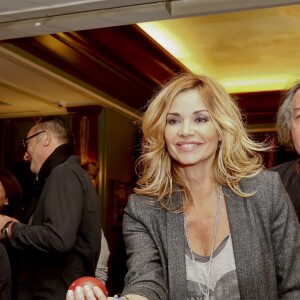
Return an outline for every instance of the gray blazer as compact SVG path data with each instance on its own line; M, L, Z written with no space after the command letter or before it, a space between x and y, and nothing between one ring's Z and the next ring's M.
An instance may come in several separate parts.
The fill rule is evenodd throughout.
M291 202L276 172L263 171L252 178L241 181L241 187L243 191L250 192L257 191L254 196L244 199L236 195L227 187L223 187L231 232L239 287L241 299L300 299L300 226ZM124 217L123 231L128 257L128 272L125 278L125 287L122 294L139 294L151 300L165 299L176 300L186 300L186 269L185 262L183 213L172 213L160 207L154 198L134 194L130 196ZM173 194L172 201L174 206L181 204L181 196L178 192Z

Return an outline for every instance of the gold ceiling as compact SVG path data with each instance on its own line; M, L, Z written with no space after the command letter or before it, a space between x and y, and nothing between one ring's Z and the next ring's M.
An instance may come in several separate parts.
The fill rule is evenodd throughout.
M139 26L192 71L198 73L203 73L211 76L218 80L226 87L229 92L267 91L284 89L288 83L300 74L300 4L270 8L244 11L193 17L145 23L140 23Z

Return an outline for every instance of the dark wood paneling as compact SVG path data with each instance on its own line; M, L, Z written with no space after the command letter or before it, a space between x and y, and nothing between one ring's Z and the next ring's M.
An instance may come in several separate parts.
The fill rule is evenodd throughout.
M281 95L281 91L267 91L265 92L257 92L234 94L232 95L237 101L241 109L245 115L245 118L248 124L275 124L276 115Z

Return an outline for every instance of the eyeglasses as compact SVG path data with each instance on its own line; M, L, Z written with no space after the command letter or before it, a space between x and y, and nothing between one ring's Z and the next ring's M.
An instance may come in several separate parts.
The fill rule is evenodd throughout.
M43 130L43 131L38 132L22 140L22 141L23 146L26 150L28 145L27 144L27 142L28 140L44 132L47 132Z

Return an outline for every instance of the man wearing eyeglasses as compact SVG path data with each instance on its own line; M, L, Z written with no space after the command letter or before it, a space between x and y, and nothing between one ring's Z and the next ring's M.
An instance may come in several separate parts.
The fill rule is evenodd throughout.
M24 160L30 163L30 170L38 176L35 185L34 197L38 200L33 207L28 224L23 224L14 219L0 215L0 239L10 239L11 245L22 252L17 295L17 300L57 300L64 299L68 288L75 279L84 276L95 276L95 270L100 251L101 237L101 232L99 212L99 201L95 190L87 174L81 167L79 157L74 154L74 139L65 119L58 117L44 117L31 128L26 138L22 141L25 148Z

